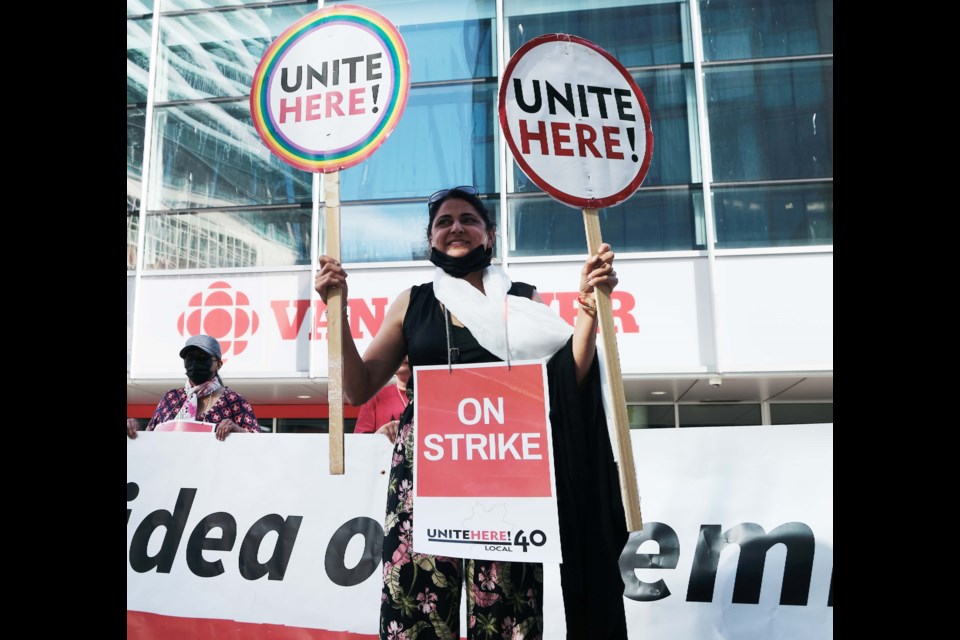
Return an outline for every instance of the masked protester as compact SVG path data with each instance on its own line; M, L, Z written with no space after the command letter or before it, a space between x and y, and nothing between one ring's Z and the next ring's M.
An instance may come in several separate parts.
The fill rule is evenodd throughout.
M186 377L184 387L170 390L162 398L146 428L150 432L159 424L173 420L185 420L212 423L216 425L214 432L217 439L224 440L230 432L242 432L259 433L260 429L252 406L244 397L224 385L218 373L223 366L222 353L219 342L211 336L200 334L189 338L179 353L184 362ZM127 435L132 439L137 437L137 419L127 418Z
M547 364L562 556L561 577L568 640L625 640L627 636L618 558L627 539L625 517L602 402L596 348L597 325L594 287L600 283L612 289L618 284L611 247L605 243L584 262L579 274L579 311L573 328L545 304L533 285L512 281L503 269L491 263L496 228L474 186L461 186L436 192L427 200L430 261L437 267L432 281L408 288L391 304L381 328L361 357L344 321L343 342L343 395L352 405L366 402L384 386L405 357L414 371L418 366L464 364L529 359L548 359ZM543 613L543 569L540 563L489 561L433 556L413 552L414 410L411 401L398 420L388 490L382 552L383 574L379 639L387 640L399 637L540 640L546 631ZM337 289L347 310L347 274L338 261L321 255L314 288L325 303L331 290ZM459 629L461 595L465 584L468 628Z

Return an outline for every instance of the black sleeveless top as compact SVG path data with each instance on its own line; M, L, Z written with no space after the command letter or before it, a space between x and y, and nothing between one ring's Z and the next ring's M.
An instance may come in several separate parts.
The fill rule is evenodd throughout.
M403 322L403 329L411 370L417 366L447 364L448 360L446 323L445 314L434 294L432 283L411 287L409 304ZM451 360L453 364L461 363L466 364L501 361L502 360L482 347L467 328L454 325L451 319L450 333ZM531 298L535 289L532 285L515 281L507 294ZM409 395L413 386L412 376L407 388Z

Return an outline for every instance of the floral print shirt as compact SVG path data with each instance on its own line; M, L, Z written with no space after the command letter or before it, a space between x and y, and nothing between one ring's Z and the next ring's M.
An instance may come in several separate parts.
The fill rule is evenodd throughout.
M196 417L198 421L216 424L227 418L231 419L239 426L248 432L259 433L260 429L252 406L244 397L227 387L223 387L223 392L213 407L203 414ZM153 431L156 426L176 417L187 396L184 388L177 388L167 392L160 401L146 428L147 431Z

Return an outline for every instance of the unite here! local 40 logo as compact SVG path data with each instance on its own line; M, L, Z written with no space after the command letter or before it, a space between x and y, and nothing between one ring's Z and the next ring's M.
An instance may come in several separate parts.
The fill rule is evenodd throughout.
M250 301L246 294L236 290L227 282L218 281L211 284L207 289L192 296L188 304L188 309L179 316L176 327L181 336L187 337L199 334L207 334L217 339L221 345L223 361L227 362L227 356L238 356L247 348L249 338L255 334L259 326L259 316L250 306Z

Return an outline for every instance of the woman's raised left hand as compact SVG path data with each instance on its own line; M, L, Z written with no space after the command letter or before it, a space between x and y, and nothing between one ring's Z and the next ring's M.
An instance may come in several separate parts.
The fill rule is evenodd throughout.
M598 253L589 257L585 262L581 272L579 292L582 298L593 295L597 284L605 284L611 292L619 282L616 271L613 266L615 255L608 243L602 243L598 249Z

